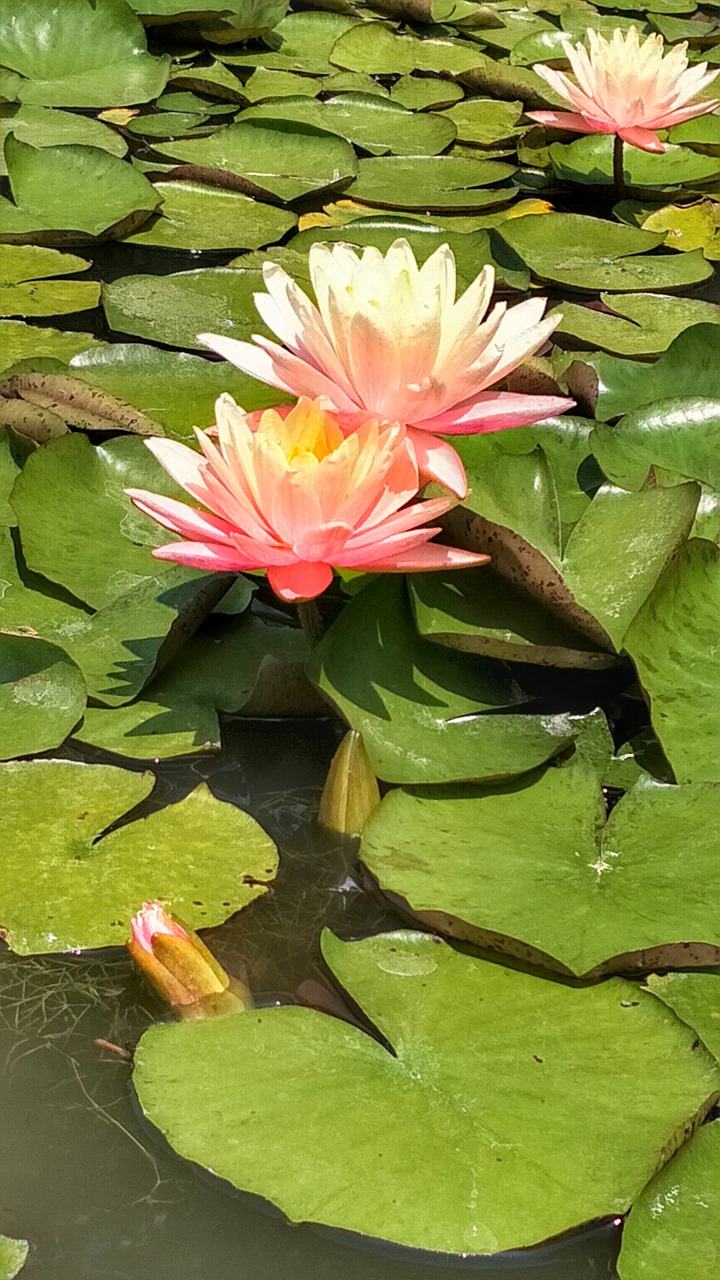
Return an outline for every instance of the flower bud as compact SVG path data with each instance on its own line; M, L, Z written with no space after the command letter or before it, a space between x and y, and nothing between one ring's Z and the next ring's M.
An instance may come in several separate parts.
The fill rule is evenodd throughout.
M131 936L126 945L133 959L154 988L163 998L183 1012L202 1003L207 1004L208 1010L224 1008L228 1001L216 999L221 995L230 994L231 980L198 936L193 931L182 926L169 915L158 902L146 902L131 922ZM233 983L233 1004L248 1007L249 995L239 984Z
M359 836L371 814L380 802L379 786L361 734L351 729L344 737L333 758L322 793L318 817L319 823L326 828L344 835Z

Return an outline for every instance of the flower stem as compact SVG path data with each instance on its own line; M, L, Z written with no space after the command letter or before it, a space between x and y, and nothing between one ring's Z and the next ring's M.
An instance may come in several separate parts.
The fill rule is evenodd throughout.
M619 200L627 198L627 191L624 179L624 143L622 137L617 132L614 136L613 161L613 178L616 194Z
M311 599L297 604L298 616L304 632L311 647L317 644L324 634L325 629L319 608L315 599Z

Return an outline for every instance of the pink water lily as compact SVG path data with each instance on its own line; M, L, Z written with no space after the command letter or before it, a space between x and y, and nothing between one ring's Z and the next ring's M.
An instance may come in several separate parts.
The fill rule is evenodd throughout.
M642 43L637 29L633 26L626 32L616 28L608 40L595 30L588 30L589 53L582 44L572 45L570 36L565 44L565 51L578 84L573 83L566 74L538 63L532 69L576 110L569 112L552 110L528 112L529 117L543 124L584 133L617 134L624 141L645 151L662 152L667 150L656 131L716 110L719 100L692 102L697 94L710 85L718 73L707 71L707 62L690 68L686 54L687 43L676 44L663 56L664 42L660 35L650 34Z
M416 502L420 483L416 458L403 425L368 420L345 437L335 417L305 397L293 408L247 415L225 394L216 403L218 445L203 431L196 431L201 453L167 438L145 441L161 465L205 510L141 490L127 490L135 505L184 539L153 550L156 557L206 569L240 571L266 570L272 588L283 600L300 601L316 597L331 583L333 566L374 572L456 568L484 563L489 557L429 542L440 529L426 526L455 504L451 497Z
M262 271L267 292L254 295L259 314L284 346L256 335L251 343L211 334L199 334L199 340L248 374L296 396L321 397L325 406L336 413L342 430L348 433L369 415L406 425L420 470L463 497L467 490L464 468L454 448L435 433L449 435L493 431L532 423L571 408L572 399L489 390L545 344L561 317L542 318L547 300L535 297L508 310L505 303L497 304L486 318L494 287L494 269L488 265L457 300L454 253L443 245L420 268L406 239L397 239L385 255L372 246L359 253L348 244L314 244L309 252L309 269L318 306L277 264L267 263Z

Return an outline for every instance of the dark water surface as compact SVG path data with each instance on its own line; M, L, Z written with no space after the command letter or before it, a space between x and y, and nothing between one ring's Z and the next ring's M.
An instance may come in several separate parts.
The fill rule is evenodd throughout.
M447 1280L468 1272L490 1280L605 1280L614 1276L619 1233L603 1225L547 1246L478 1262L451 1261L312 1227L288 1225L277 1211L178 1158L140 1114L133 1096L128 1062L95 1043L98 1039L131 1048L149 1022L164 1014L121 952L112 950L85 958L0 956L0 1065L3 1080L0 1113L0 1231L32 1241L27 1280L332 1280ZM325 924L345 938L399 926L400 917L357 887L353 848L317 829L314 820L320 788L338 733L329 721L232 721L227 725L223 753L158 765L158 784L150 803L177 799L205 777L217 795L250 811L279 843L282 867L274 890L206 938L222 962L235 974L245 969L258 1002L320 998L325 984L317 937Z

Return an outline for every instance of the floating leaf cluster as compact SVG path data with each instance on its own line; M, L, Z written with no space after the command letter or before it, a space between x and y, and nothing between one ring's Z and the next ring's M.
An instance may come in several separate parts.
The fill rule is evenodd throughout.
M718 14L690 0L372 0L335 0L315 9L261 0L0 0L0 929L19 954L118 945L142 900L160 898L196 928L219 923L268 892L278 867L274 845L254 820L201 788L156 813L150 800L153 761L220 749L225 716L326 712L329 703L358 734L387 793L361 836L362 874L425 933L402 931L347 945L326 934L325 961L375 1034L312 1009L291 1008L151 1028L138 1048L135 1081L143 1109L182 1154L280 1205L287 1214L438 1252L486 1254L528 1245L597 1217L628 1213L618 1267L622 1280L715 1279L720 1218L718 1133L720 936L714 903L720 776L720 312L714 264L720 260L720 117L715 112L661 131L662 154L624 148L623 191L615 191L612 136L570 134L528 118L564 105L533 66L567 69L566 42L630 27L688 45L689 60L720 67ZM311 650L291 610L277 607L263 578L199 572L152 557L166 535L127 501L127 487L181 496L142 444L147 435L189 442L226 391L248 412L279 404L284 396L209 355L197 335L269 336L253 302L269 260L309 290L308 250L323 241L386 249L402 236L422 262L443 243L452 248L462 289L490 264L504 301L538 293L561 318L551 344L506 378L505 391L572 397L576 410L533 427L455 438L471 491L444 522L449 542L491 556L491 566L434 575L339 577L322 605L325 635ZM14 1277L27 1255L26 1243L0 1235L0 1276ZM513 961L478 960L477 947ZM437 1176L429 1212L427 1168Z

